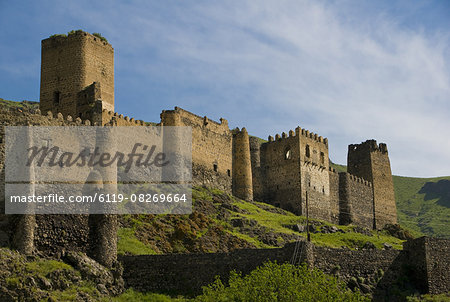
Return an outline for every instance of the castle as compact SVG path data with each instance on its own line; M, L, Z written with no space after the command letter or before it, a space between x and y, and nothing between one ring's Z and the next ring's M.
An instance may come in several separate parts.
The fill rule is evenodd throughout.
M160 126L188 126L192 128L192 184L218 188L246 200L263 201L299 214L340 224L353 224L369 228L381 229L385 224L397 222L393 185L387 146L372 140L348 146L347 172L338 173L330 166L328 139L299 127L286 133L269 136L267 142L249 135L245 128L230 129L226 119L217 122L176 107L161 113ZM356 277L363 280L376 280L373 290L376 300L389 300L393 283L407 274L414 279L415 287L424 293L448 293L449 283L448 240L424 237L405 242L403 251L391 249L381 250L364 249L360 250L338 249L314 246L308 241L287 244L284 248L256 249L239 249L229 253L145 255L125 255L117 258L117 239L118 221L116 215L0 215L0 246L10 246L25 254L41 251L47 255L59 257L67 251L83 252L103 265L121 273L127 286L144 291L172 290L176 292L200 291L202 286L210 284L218 274L225 278L232 269L247 273L268 260L292 263L293 254L295 263L305 262L328 273L334 273L338 266L345 281ZM65 36L53 36L42 41L40 108L37 112L12 111L0 107L0 120L3 126L147 126L145 122L114 113L114 50L104 39L82 31L74 31ZM8 182L5 176L5 142L0 135L0 207L4 206L5 186ZM380 271L385 271L380 280Z
M310 217L341 224L352 224L379 229L389 223L397 223L396 207L389 158L386 144L379 144L373 139L360 144L350 145L348 151L348 172L336 173L329 163L328 139L299 127L286 133L269 136L267 142L261 143L260 139L250 136L245 129L230 129L227 120L221 118L219 123L175 106L174 110L164 110L161 114L160 126L188 126L192 128L192 166L193 184L219 188L245 200L263 201L301 215L308 213ZM142 126L146 123L114 113L114 51L111 45L98 37L82 31L75 31L66 36L55 36L42 40L42 54L40 100L40 111L88 121L90 125Z

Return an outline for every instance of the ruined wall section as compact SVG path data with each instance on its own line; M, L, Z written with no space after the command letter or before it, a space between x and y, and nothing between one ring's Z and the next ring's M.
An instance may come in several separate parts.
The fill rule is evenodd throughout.
M335 170L330 168L328 174L329 172L329 178L330 194L329 198L330 208L330 222L334 223L335 224L339 224L340 222L340 205L339 186L340 184L339 179L339 175Z
M54 115L60 112L65 116L70 115L75 118L82 117L83 112L77 112L77 104L80 92L95 82L102 84L101 95L105 109L114 110L114 51L111 45L88 33L80 31L76 31L66 37L62 36L56 36L42 40L41 69L40 108L42 112L52 111Z
M84 56L85 72L86 72L84 84L85 87L93 83L94 82L101 83L102 91L101 99L104 103L104 109L114 111L114 49L110 44L88 33L77 33L80 35L84 36L86 41L84 45Z
M233 132L233 154L232 171L233 175L232 182L233 195L239 198L249 201L253 200L253 188L252 177L251 160L249 138L247 131L244 127L240 131L237 127Z
M256 137L249 137L251 164L252 177L253 193L254 200L259 201L264 200L264 196L265 192L264 187L264 178L262 173L261 164L261 151L260 153L261 144L260 139Z
M173 110L166 110L161 113L161 125L166 126L190 126L192 129L192 139L193 185L202 185L210 187L214 187L225 191L231 193L232 185L232 134L229 129L227 120L221 118L219 123L206 117L201 117L178 107Z
M330 190L329 173L328 174L329 167L328 141L317 134L308 131L297 127L296 132L299 136L300 145L301 173L302 208L306 210L306 195L308 195L308 207L309 215L313 218L323 219L329 221L331 220ZM303 211L304 216L307 211Z
M393 224L397 223L397 215L392 176L387 148L386 144L380 143L378 146L376 140L368 140L363 143L349 146L348 157L348 172L371 182L373 186L375 226L374 227L380 230L386 224L390 223Z
M52 255L56 254L64 248L69 249L82 250L88 246L88 232L87 218L80 215L5 215L1 214L1 220L7 221L6 228L2 230L6 232L8 240L3 243L6 246L13 246L17 248L24 239L16 237L26 233L31 234L32 248L36 247L38 250L45 251ZM69 116L64 118L61 112L55 116L49 111L46 116L41 115L39 110L34 114L0 108L0 120L2 120L1 134L2 140L0 146L1 153L0 158L1 177L0 182L0 201L2 213L4 212L5 198L5 169L4 165L5 161L5 147L3 138L5 133L5 126L72 126L91 125L89 120L82 121L80 118L74 120ZM29 229L19 234L15 226L21 224L21 219L25 216L35 216L34 221L32 225L26 225Z
M372 229L374 221L373 210L374 212L373 203L373 199L372 184L368 182L368 181L345 172L341 172L339 175L339 200L340 198L339 207L340 216L339 223L343 225L354 224Z
M22 252L27 253L36 249L52 256L59 256L64 251L71 250L85 252L93 258L105 265L110 266L116 258L117 253L116 246L117 236L114 225L104 225L105 232L98 234L90 229L89 220L91 216L87 215L8 215L0 214L0 236L2 245L16 248ZM4 142L5 126L91 126L90 120L75 119L70 115L64 116L60 113L55 115L50 111L45 115L41 115L40 109L35 113L17 111L16 109L8 109L0 107L0 119L2 123L0 130L1 141L0 146L0 196L1 212L4 212L5 196L5 173L4 169L5 157L5 147ZM107 240L110 245L103 245L101 249L97 249L97 253L92 253L93 248L97 247L98 243ZM95 215L101 218L105 215ZM23 249L26 244L27 250ZM103 262L107 259L108 263ZM24 241L32 241L27 243Z
M269 136L268 142L261 145L260 151L261 157L260 163L264 182L265 192L263 201L267 202L298 214L301 214L301 206L300 201L301 197L300 184L300 160L299 137L295 135L291 130L288 137L285 133L275 135L275 139L271 136Z
M448 256L450 252L450 241L445 239L425 237L421 237L414 240L405 242L404 245L404 249L408 251L408 255L409 265L412 266L414 275L415 286L420 289L422 293L438 294L448 292L450 288L450 261Z

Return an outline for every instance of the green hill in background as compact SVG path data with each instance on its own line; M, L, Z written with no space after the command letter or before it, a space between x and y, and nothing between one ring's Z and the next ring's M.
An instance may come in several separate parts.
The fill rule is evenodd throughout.
M0 98L0 106L5 107L10 109L25 110L27 110L26 111L39 109L39 102L27 101L26 100L19 102L11 101Z
M450 176L431 178L418 178L398 176L393 175L393 179L397 208L398 220L401 225L407 228L421 233L425 235L450 238ZM339 172L346 171L346 166L332 163L331 166Z

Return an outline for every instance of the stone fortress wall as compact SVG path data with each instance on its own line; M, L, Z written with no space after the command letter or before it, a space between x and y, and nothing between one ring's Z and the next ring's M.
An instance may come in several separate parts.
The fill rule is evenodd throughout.
M317 268L327 273L336 275L351 285L351 279L356 280L365 293L372 293L375 301L396 301L397 289L392 285L407 278L411 285L422 293L430 293L435 294L446 293L450 287L450 272L448 268L450 264L447 256L450 249L450 240L422 237L417 239L405 242L403 250L376 250L371 249L361 250L339 249L316 246L307 241L299 242L297 248L295 243L286 244L283 248L263 249L245 249L224 253L184 254L121 256L120 260L124 267L124 278L126 286L145 292L166 292L184 294L196 294L201 293L201 287L213 283L216 276L220 276L222 280L227 280L231 270L247 274L267 261L298 264L304 262L309 266Z
M347 224L351 223L369 227L381 228L388 223L396 223L396 210L391 172L386 144L377 145L373 139L358 145L350 145L348 156L348 173L336 175L330 168L328 145L328 139L300 127L280 135L269 136L268 142L262 143L257 139L249 137L246 128L230 130L227 121L222 118L217 122L176 107L172 110L164 110L161 114L160 126L188 126L192 128L192 142L193 184L219 188L246 200L258 200L267 202L301 215L307 215L336 223ZM145 124L114 112L113 63L113 50L111 45L89 34L78 31L66 37L53 37L42 41L41 112L59 112L89 119L93 125L138 126ZM61 98L58 102L50 97L57 95Z
M342 224L351 223L367 227L381 228L387 223L396 223L396 211L388 153L385 143L378 145L373 140L357 145L350 145L348 161L349 173L336 173L330 168L328 145L328 139L299 127L281 135L269 136L268 143L249 136L245 128L230 130L227 120L223 119L217 122L176 107L172 110L162 111L159 126L188 126L192 128L192 139L193 185L202 185L221 189L243 199L264 201L302 215ZM42 41L41 90L40 108L42 113L48 115L41 120L33 115L27 123L31 125L64 124L128 126L146 126L144 122L114 112L114 51L110 44L82 31L77 31L65 37L55 36ZM11 120L4 125L15 125L17 121Z
M8 215L0 214L0 246L11 246L26 254L30 254L35 250L44 251L48 255L60 255L65 251L70 250L84 252L105 265L111 266L116 259L116 247L117 237L115 232L116 224L107 217L99 217L103 215ZM0 112L0 119L2 123L0 130L1 141L0 146L0 197L1 213L4 213L5 195L5 144L4 140L5 130L4 126L70 126L75 127L91 125L91 120L73 119L71 115L64 116L60 113L55 115L50 111L45 115L41 115L40 110L34 113L11 110L1 107Z

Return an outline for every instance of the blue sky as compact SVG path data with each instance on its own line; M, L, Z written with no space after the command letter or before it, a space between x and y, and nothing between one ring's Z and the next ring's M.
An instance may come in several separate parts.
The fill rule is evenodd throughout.
M178 106L213 119L226 118L232 128L245 126L251 134L265 138L300 126L329 138L331 160L340 163L346 163L347 145L373 138L388 144L393 174L412 176L450 176L450 1L185 1L0 1L0 97L12 100L39 100L40 40L56 33L66 33L73 29L102 33L115 48L115 93L116 111L134 118L158 122L160 111Z

